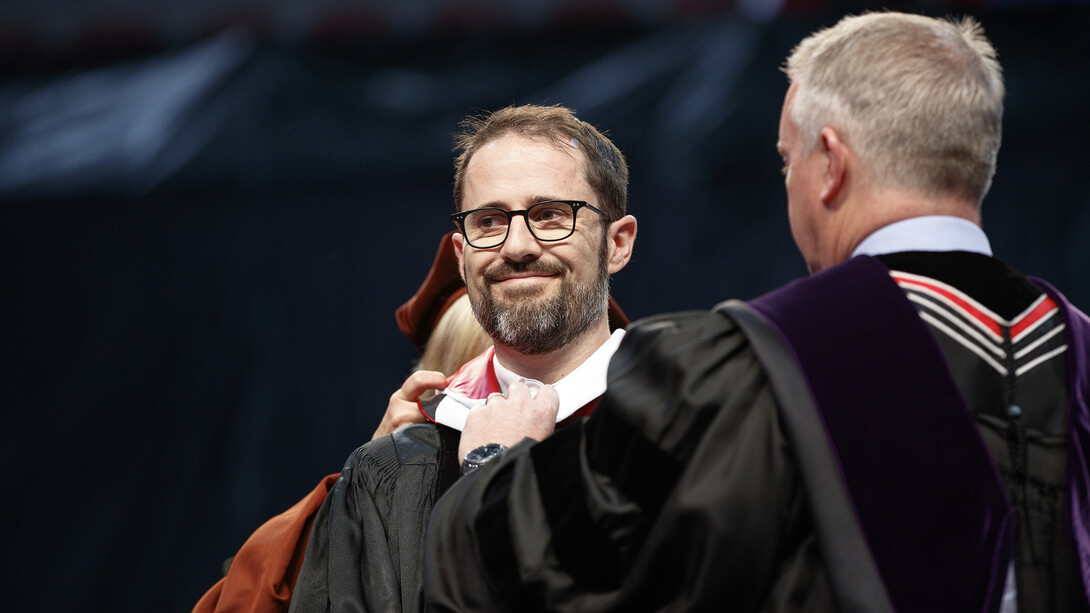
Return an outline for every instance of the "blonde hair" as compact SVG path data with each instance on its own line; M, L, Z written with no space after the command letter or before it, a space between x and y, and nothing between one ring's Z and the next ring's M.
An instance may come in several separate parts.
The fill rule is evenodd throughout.
M830 28L813 33L796 47L783 67L789 79L797 87L790 114L806 151L813 147L825 125L836 129L840 137L866 160L873 180L928 194L953 193L979 204L990 187L1001 139L1004 87L996 52L983 33L981 26L970 18L954 21L900 13L885 12L846 17Z
M424 351L416 369L438 371L449 377L465 363L477 356L493 343L481 327L474 315L467 295L464 294L452 302L440 318L428 340Z

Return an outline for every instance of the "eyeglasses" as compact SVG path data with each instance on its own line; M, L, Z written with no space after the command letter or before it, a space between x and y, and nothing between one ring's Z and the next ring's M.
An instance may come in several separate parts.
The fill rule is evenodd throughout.
M602 211L583 201L557 200L537 203L524 210L508 210L492 207L481 208L452 214L451 218L471 246L478 249L486 249L498 247L506 241L512 220L516 216L523 216L530 232L538 241L549 242L559 241L573 235L576 225L576 216L579 209L586 208L600 215L605 215Z

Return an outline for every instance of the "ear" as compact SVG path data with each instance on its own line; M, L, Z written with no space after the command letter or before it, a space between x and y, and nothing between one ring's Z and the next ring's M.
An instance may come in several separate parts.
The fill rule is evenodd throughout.
M850 150L832 127L824 127L820 134L820 145L826 158L826 166L824 171L820 199L827 206L833 204L840 193L847 175L850 154Z
M453 241L454 251L457 259L459 275L462 277L463 283L465 283L465 277L464 256L463 252L464 246L464 236L456 232L452 234L451 240Z
M631 257L637 230L637 220L631 215L627 215L610 224L607 230L608 234L608 270L610 274L617 272L625 267Z

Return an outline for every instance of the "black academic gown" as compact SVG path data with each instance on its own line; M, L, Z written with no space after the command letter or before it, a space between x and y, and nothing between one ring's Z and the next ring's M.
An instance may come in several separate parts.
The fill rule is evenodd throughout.
M969 426L948 441L931 441L926 429L914 447L928 454L927 466L940 466L945 453L956 460L933 477L939 488L911 473L914 461L883 456L880 442L865 452L918 481L899 497L914 513L885 512L865 484L858 489L836 466L836 449L823 461L809 442L828 438L821 428L800 431L749 337L735 319L720 312L692 312L649 318L632 327L610 366L609 387L594 417L535 446L524 442L447 493L433 512L427 547L426 583L430 609L444 611L735 610L739 611L924 610L912 603L929 602L942 610L996 610L1013 542L1022 611L1084 610L1086 599L1071 531L1071 507L1063 463L1068 399L1042 395L1042 404L1023 411L1035 415L1033 427L1012 427L1008 418L990 415L1008 408L970 404L989 394L961 393L954 386L981 385L977 377L943 368L944 355L930 348L953 392L934 397L960 407ZM1007 287L988 286L998 295L1026 290L1028 281L993 259L969 254L908 255L887 265L925 275L962 266L967 277L983 275ZM946 550L941 525L948 508L962 516L949 518L980 529ZM898 568L896 534L908 534L902 545L938 568ZM1029 487L1024 461L1058 442L1061 451L1034 465L1040 487ZM936 343L910 309L901 321L925 330L915 341ZM946 471L974 487L972 496L951 488ZM1053 385L1066 389L1069 371L1052 367ZM1035 397L1028 383L1018 402L1032 406ZM955 596L945 600L933 580L943 580ZM839 348L830 345L827 362L834 371ZM867 386L845 371L842 384ZM862 522L852 509L857 506L869 509ZM948 557L974 565L959 569ZM1048 521L1026 520L1028 512Z
M410 425L361 446L349 457L339 478L316 515L303 561L303 565L290 602L290 612L307 613L329 611L348 612L422 611L423 607L422 589L423 527L434 500L459 476L457 457L459 432L443 425L424 423Z
M360 446L347 460L338 480L317 512L290 605L291 613L307 613L325 611L350 612L412 613L424 610L423 581L423 548L425 527L434 501L461 476L457 453L461 432L438 422L412 424ZM448 382L449 387L464 393L463 402L483 401L491 391L500 391L490 349L463 367ZM560 429L590 413L596 405L596 398L556 425ZM444 393L423 404L422 411L430 420Z

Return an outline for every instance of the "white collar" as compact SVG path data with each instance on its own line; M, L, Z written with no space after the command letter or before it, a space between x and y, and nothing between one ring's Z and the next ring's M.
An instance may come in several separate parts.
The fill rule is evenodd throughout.
M624 335L624 329L615 330L608 340L601 346L585 361L553 385L560 399L560 405L557 417L558 422L569 416L603 393L606 388L606 378L609 361L617 349ZM501 391L506 394L509 385L523 378L519 375L502 366L494 355L493 364Z
M618 348L625 333L624 329L619 329L586 360L568 374L552 385L561 401L556 419L558 423L571 415L604 393L606 389L608 366L611 358ZM461 431L464 426L466 416L471 408L483 401L479 399L468 399L448 391L436 410L436 421ZM524 377L506 368L493 355L492 362L500 390L505 394L510 384Z
M958 217L934 215L911 218L882 227L865 238L852 253L852 257L859 255L880 255L890 253L909 251L966 251L991 256L992 252L988 238L981 228L973 222Z

